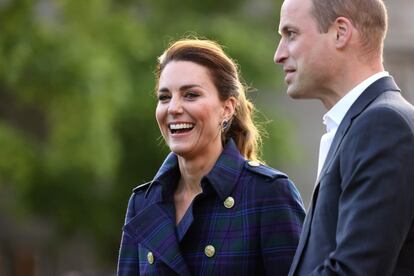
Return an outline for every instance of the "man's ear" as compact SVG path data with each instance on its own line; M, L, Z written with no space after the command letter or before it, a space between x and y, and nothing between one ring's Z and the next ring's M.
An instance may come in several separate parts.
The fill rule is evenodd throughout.
M332 26L334 30L336 37L335 44L337 49L342 49L346 47L349 43L353 35L356 30L353 25L351 21L347 18L343 17L338 17L334 22Z

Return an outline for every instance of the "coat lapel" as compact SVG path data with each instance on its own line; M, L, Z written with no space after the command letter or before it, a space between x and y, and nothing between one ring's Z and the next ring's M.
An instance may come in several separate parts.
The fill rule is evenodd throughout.
M289 275L294 275L304 249L308 240L309 235L315 207L321 180L328 171L335 157L343 139L350 127L354 118L355 118L364 110L382 93L388 91L400 91L400 90L394 81L392 77L385 77L378 80L369 86L354 103L346 114L337 130L324 164L318 178L313 192L310 206L304 224L300 240L291 268Z
M192 223L193 217L191 210L188 210L179 225L177 234L175 221L171 216L168 205L168 199L174 191L173 183L174 179L178 177L178 163L176 154L170 153L151 183L148 187L144 197L147 204L141 201L140 206L135 206L136 210L143 209L124 226L124 232L140 244L153 253L155 258L159 258L169 267L180 275L190 275L190 271L180 251L179 243ZM233 192L243 167L244 163L244 159L240 154L233 140L231 138L226 144L223 151L215 165L206 177L206 183L210 183L212 187L223 201Z
M174 153L170 153L165 160L147 190L143 200L146 202L141 202L140 207L135 206L136 210L142 210L124 226L124 231L139 243L153 253L155 258L159 258L165 264L180 275L190 275L189 269L180 251L178 238L176 232L176 227L175 220L168 210L168 198L171 197L174 188L172 184L179 174L177 157Z
M190 275L189 270L180 252L175 228L175 224L161 202L156 203L148 206L134 217L129 223L124 226L124 231L154 254L155 257L160 259L173 270L180 275Z

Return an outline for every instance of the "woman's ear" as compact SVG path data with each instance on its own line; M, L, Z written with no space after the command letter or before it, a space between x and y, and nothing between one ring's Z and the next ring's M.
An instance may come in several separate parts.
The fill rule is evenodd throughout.
M334 30L336 37L335 44L337 49L342 49L346 47L349 44L353 34L356 30L352 23L348 18L342 17L338 17L333 24L332 27Z
M225 100L224 105L224 114L223 114L224 119L229 120L232 118L235 113L236 106L237 104L237 99L234 97L232 96Z

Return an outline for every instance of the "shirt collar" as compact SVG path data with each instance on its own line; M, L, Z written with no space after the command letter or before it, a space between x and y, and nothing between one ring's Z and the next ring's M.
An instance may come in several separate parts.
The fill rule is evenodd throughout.
M226 199L232 192L236 184L243 167L245 159L244 158L239 151L235 143L232 139L229 139L224 148L216 163L212 169L202 180L204 180L212 186L220 198L222 200ZM158 171L152 182L151 186L155 183L160 183L162 186L162 198L165 199L171 196L177 184L180 175L177 155L171 152L167 157ZM151 187L148 188L147 193L150 191Z
M375 74L366 79L359 84L351 90L334 105L323 117L323 122L326 126L327 132L336 131L342 120L345 116L348 111L353 104L364 91L373 83L382 77L389 76L389 72L383 71Z

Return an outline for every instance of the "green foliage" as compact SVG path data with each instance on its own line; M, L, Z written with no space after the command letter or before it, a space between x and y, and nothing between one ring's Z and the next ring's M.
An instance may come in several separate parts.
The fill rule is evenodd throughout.
M57 225L61 237L80 231L95 237L100 252L107 252L110 262L115 259L127 200L132 188L152 178L168 150L163 144L154 118L155 100L153 95L155 59L171 41L186 35L198 35L216 40L225 45L229 55L238 61L247 83L259 89L275 89L275 70L272 59L276 41L276 1L256 1L272 7L256 15L251 12L252 4L244 0L205 1L133 0L102 0L78 1L72 0L46 1L24 0L18 1L0 1L0 194L4 189L13 190L16 213L23 219L27 216L47 217L53 225ZM270 128L270 138L277 137L277 143L286 139L287 129L282 136L275 136Z

